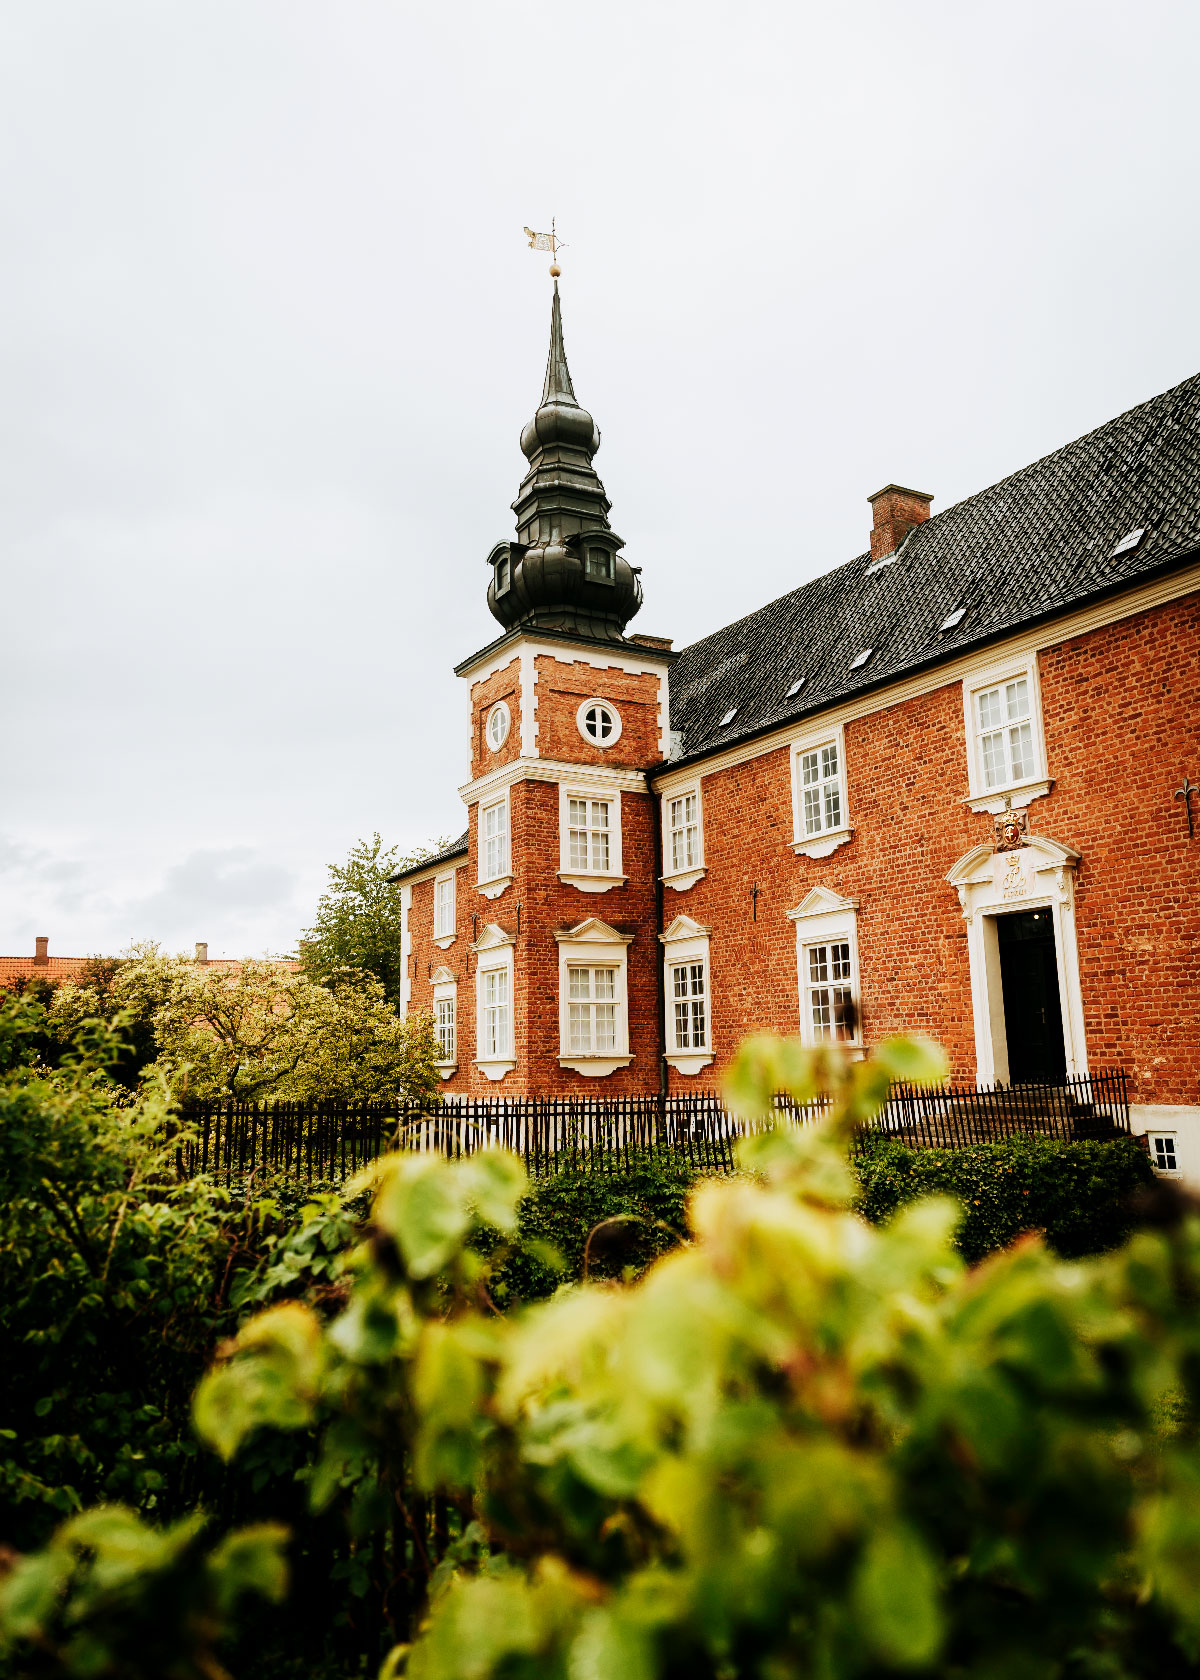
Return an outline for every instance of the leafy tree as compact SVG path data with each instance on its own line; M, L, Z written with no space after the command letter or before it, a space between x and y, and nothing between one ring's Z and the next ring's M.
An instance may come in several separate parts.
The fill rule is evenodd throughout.
M111 1076L129 1089L136 1089L144 1069L157 1058L161 1047L156 1036L156 1017L178 986L195 971L191 958L167 955L155 942L134 943L120 958L90 957L77 983L65 982L58 987L48 1011L49 1026L61 1043L71 1044L85 1024L99 1019L112 1024L120 1017L120 1034L112 1040L112 1060L107 1067Z
M433 1102L441 1085L435 1067L437 1048L430 1018L419 1014L402 1023L378 981L366 972L343 971L324 986L275 962L245 962L236 970L189 967L178 975L168 998L155 1014L155 1034L161 1053L157 1066L172 1078L179 1092L201 1098L228 1095L245 1098L393 1100L399 1094Z
M344 865L329 864L329 886L320 899L312 928L305 930L300 953L305 975L318 983L343 968L365 970L378 978L391 1002L399 1002L403 977L401 896L399 888L388 884L391 876L434 855L450 843L446 838L434 842L432 846L401 856L398 847L384 848L378 832L369 840L360 840L353 846Z

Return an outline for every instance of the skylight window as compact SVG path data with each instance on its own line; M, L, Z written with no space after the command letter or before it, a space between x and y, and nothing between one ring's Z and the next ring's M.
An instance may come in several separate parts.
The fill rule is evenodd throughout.
M738 707L734 706L720 719L719 727L724 727L731 723L736 715Z
M944 620L939 627L940 632L945 632L956 627L962 622L967 610L966 605L955 608Z
M1145 534L1145 528L1137 528L1124 535L1111 551L1111 558L1135 550Z
M851 662L850 669L854 670L862 668L872 656L874 649L868 648L859 653Z
M801 690L806 680L804 676L799 676L788 689L785 697L793 697Z

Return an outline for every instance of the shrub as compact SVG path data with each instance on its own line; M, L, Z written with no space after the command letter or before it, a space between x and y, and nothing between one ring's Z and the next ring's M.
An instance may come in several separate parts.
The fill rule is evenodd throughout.
M968 1262L976 1262L1030 1230L1042 1231L1050 1249L1067 1259L1116 1248L1132 1233L1136 1193L1152 1188L1156 1181L1146 1156L1131 1137L1110 1142L1015 1139L958 1149L914 1149L869 1134L853 1162L861 1187L856 1205L870 1222L880 1224L906 1205L928 1195L951 1195L963 1208L955 1234L956 1247Z

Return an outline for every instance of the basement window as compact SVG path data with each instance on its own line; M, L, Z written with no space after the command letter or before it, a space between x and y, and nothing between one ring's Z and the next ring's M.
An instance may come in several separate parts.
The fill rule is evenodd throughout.
M787 692L785 697L792 697L799 693L805 682L805 677L801 676L792 683Z
M869 660L872 656L874 649L868 648L859 653L851 662L850 669L854 670L862 668Z
M1137 548L1145 533L1145 528L1138 528L1131 531L1121 538L1111 551L1111 557L1116 557L1132 551Z
M967 610L966 605L955 608L944 620L939 627L939 633L943 633L956 627L962 622Z
M721 719L718 727L724 727L731 723L737 714L738 707L734 706Z

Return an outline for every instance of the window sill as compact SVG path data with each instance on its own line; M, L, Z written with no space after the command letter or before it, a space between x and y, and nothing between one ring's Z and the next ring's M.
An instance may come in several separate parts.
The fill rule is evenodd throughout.
M593 893L600 893L624 885L628 878L624 875L606 875L587 873L577 873L558 871L558 879L565 884L573 886L582 891Z
M1031 804L1034 799L1046 796L1054 786L1054 780L1047 778L1023 782L1008 787L991 790L984 794L972 795L961 802L974 812L1000 815L1007 809L1022 809Z
M477 884L479 893L490 898L496 898L511 884L514 878L510 873L489 881L481 881Z
M457 1072L458 1066L457 1061L453 1062L438 1062L434 1064L440 1076L444 1080L450 1079Z
M454 942L456 935L453 933L445 935L439 935L434 937L432 943L440 949L445 951Z
M588 1077L603 1077L628 1066L634 1058L631 1054L617 1055L579 1055L559 1054L558 1061L562 1067Z
M816 860L827 856L852 839L855 830L850 825L808 837L795 839L790 844L796 856L803 855Z
M685 1076L693 1076L712 1064L714 1057L711 1052L667 1052L664 1058L671 1067Z
M475 1064L485 1075L490 1081L498 1081L515 1068L516 1064L516 1058L490 1058L476 1060Z
M707 866L700 866L692 870L665 875L661 878L664 884L679 892L689 889L707 874Z

